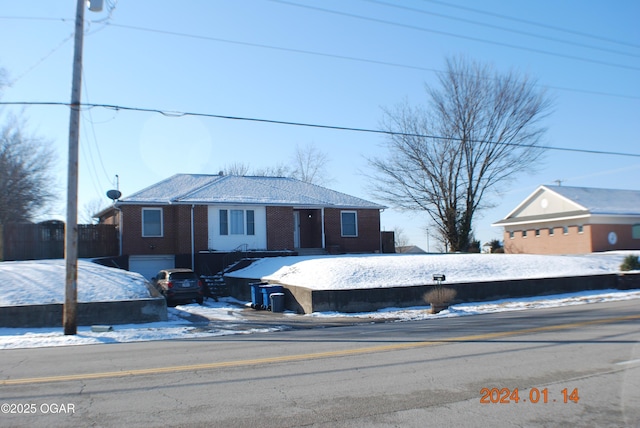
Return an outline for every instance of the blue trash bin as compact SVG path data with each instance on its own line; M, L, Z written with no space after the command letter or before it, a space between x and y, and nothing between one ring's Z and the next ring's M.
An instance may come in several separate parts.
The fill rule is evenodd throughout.
M272 312L276 313L280 313L284 312L285 308L285 294L281 292L275 292L270 294L271 310Z
M251 307L255 309L262 309L263 305L263 295L261 291L261 286L266 285L262 281L257 283L250 283L251 291L251 298L252 300Z
M270 295L273 293L280 293L284 290L283 286L279 285L264 284L259 287L262 293L262 304L263 309L271 310L271 306Z
M269 295L270 293L271 285L267 284L262 284L261 283L260 288L262 303L262 309L269 309L270 305Z

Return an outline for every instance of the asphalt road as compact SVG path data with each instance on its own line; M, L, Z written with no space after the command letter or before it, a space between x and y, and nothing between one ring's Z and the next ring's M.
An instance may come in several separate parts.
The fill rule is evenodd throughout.
M0 351L0 426L121 426L320 427L531 426L640 427L640 305L637 300L412 322L369 323L331 328L304 328L274 333L151 342Z

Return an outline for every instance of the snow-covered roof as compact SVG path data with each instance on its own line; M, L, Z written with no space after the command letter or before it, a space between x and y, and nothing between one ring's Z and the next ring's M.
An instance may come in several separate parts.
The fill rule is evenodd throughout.
M615 216L634 217L640 217L640 191L632 190L609 189L563 186L541 185L503 219L493 224L493 226L498 226L541 222L550 220L588 218L598 217L602 218Z
M383 209L384 206L356 197L291 178L279 177L230 176L195 174L177 174L120 200L119 204L245 204L279 206L320 207Z
M607 189L563 186L541 186L564 197L583 207L592 214L611 215L640 215L640 191L632 190Z

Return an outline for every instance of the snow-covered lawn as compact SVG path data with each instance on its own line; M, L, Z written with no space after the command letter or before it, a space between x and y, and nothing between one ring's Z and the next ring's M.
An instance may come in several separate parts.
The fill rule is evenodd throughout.
M0 306L63 303L65 299L65 260L48 260L5 262L0 262ZM140 274L103 266L84 260L79 260L77 286L79 302L90 302L128 300L151 297L146 284L146 280Z
M635 252L615 252L577 256L473 255L403 255L308 257L295 257L264 259L233 275L257 278L265 277L289 284L303 285L312 288L352 288L426 284L432 283L432 274L446 274L448 283L521 278L533 278L616 273L625 255ZM227 297L219 302L207 300L203 306L194 304L169 308L169 321L157 323L113 326L113 331L93 332L90 327L79 327L76 336L65 336L60 328L0 328L0 349L111 343L193 337L202 337L270 331L288 328L284 326L267 329L248 329L244 324L252 310L243 303ZM455 305L436 315L428 314L429 307L391 308L371 313L350 314L336 313L316 313L304 316L322 319L337 316L370 319L414 320L471 315L494 312L582 304L617 300L640 299L640 290L621 291L615 290L601 290L551 296L502 300L498 301ZM13 262L0 262L0 305L34 304L64 301L64 260L43 261ZM84 302L133 299L150 297L144 279L137 274L80 261L78 279L78 299ZM193 314L213 321L210 325L195 324L188 319ZM303 316L285 312L284 317L296 317Z
M381 255L285 257L264 258L228 276L259 278L316 289L374 288L381 287L433 284L433 274L446 274L446 283L471 282L525 278L539 278L617 273L625 256L633 252L612 252L573 256L554 256L486 254ZM65 277L65 267L64 260L0 262L0 306L58 303L64 303ZM125 300L150 297L146 281L140 274L103 266L81 259L78 264L78 302L89 302Z
M374 288L433 284L433 274L445 274L447 283L481 282L497 280L578 276L617 273L625 256L632 252L620 252L598 253L584 255L560 256L497 254L443 254L421 255L361 255L263 258L244 269L233 272L227 276L251 278L259 278L287 285L303 286L311 289L326 290L357 288Z

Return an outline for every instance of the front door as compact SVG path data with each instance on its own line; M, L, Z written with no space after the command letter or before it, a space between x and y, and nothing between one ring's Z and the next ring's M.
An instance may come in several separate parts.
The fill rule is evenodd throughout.
M322 231L322 219L321 210L317 209L296 209L294 212L294 248L323 248Z

